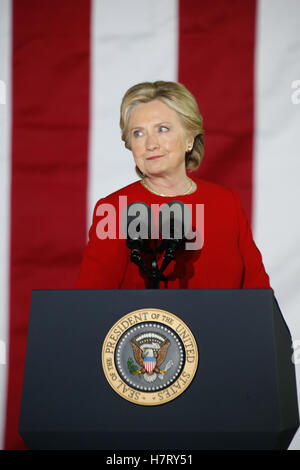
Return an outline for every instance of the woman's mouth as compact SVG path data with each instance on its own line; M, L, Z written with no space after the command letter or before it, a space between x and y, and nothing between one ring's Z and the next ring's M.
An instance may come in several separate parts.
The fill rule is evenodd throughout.
M163 157L163 155L158 155L154 156L148 157L145 159L149 160L152 160L157 159Z

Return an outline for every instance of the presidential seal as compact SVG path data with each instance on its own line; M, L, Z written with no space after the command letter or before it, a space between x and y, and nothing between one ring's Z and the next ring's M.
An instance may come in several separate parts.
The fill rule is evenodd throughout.
M184 392L191 383L195 375L198 363L198 349L194 336L188 327L180 318L169 312L154 308L133 311L121 318L114 324L104 340L102 351L102 364L105 376L113 390L127 400L140 405L150 406L162 404L174 399Z

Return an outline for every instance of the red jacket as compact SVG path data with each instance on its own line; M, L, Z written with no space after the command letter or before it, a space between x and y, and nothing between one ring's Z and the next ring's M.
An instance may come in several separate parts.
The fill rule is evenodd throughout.
M269 278L264 268L261 255L253 240L252 233L238 196L235 191L197 178L193 178L197 185L197 190L192 194L170 198L158 196L150 192L138 181L98 201L94 209L93 222L89 232L89 241L84 253L79 276L74 288L87 289L109 288L138 289L143 289L150 286L147 276L134 264L130 260L130 250L126 247L126 239L99 239L95 230L101 230L101 221L104 222L104 217L95 215L100 204L112 204L116 212L116 234L119 234L119 206L120 196L127 196L127 204L136 201L142 201L148 204L162 204L170 200L180 200L187 204L192 204L194 218L195 204L204 204L204 243L201 249L188 251L181 249L177 252L175 261L170 264L164 272L167 279L160 284L160 288L270 288Z

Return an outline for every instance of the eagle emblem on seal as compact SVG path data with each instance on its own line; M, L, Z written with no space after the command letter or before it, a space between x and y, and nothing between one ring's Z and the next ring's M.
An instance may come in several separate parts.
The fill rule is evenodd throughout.
M173 361L168 361L164 368L160 368L166 359L168 349L171 343L164 335L153 332L148 332L135 336L130 342L133 352L134 358L139 367L133 365L133 361L129 357L128 366L130 372L136 375L142 375L147 382L153 382L158 378L162 380L164 376L173 365Z

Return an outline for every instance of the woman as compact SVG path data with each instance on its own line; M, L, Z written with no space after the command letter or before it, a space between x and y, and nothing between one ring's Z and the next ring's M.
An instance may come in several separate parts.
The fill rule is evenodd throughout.
M130 261L130 252L124 238L104 238L102 233L104 229L103 220L105 209L112 206L116 213L115 235L119 233L119 213L120 201L126 197L126 203L141 201L149 205L160 204L176 199L194 208L198 204L204 204L204 243L201 249L186 250L182 247L177 251L175 260L170 263L164 273L164 279L161 283L160 288L270 288L269 278L265 271L260 253L253 240L251 231L237 195L236 191L187 175L187 170L193 171L199 167L203 154L203 132L202 119L196 101L190 92L181 83L159 81L152 83L147 82L132 86L122 99L120 125L125 146L132 151L137 173L141 179L98 201L95 207L92 225L89 232L89 241L85 251L76 288L127 288L142 289L150 286L150 282L146 274ZM160 264L163 253L158 253L158 264Z

